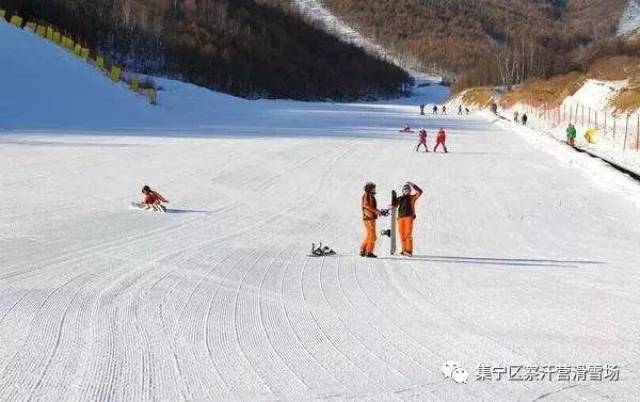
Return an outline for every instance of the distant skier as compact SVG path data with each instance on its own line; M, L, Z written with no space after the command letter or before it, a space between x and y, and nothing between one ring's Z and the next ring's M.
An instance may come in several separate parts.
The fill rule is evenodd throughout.
M429 151L427 143L427 133L426 129L422 128L419 131L418 138L419 142L416 147L415 150L417 153L423 144L425 148L425 152L429 152Z
M521 120L523 125L525 126L527 125L528 117L526 113L523 113Z
M424 111L425 107L424 103L423 105L422 103L420 106L420 113L421 115L425 115Z
M516 109L516 111L514 111L513 116L513 121L517 123L519 122L519 113Z
M463 115L463 109L462 105L459 105L458 110L458 115Z
M575 126L571 123L570 122L566 130L567 144L575 147L575 141L577 134L577 132Z
M409 133L413 132L410 126L409 125L405 125L402 129L399 130L399 132L404 133Z
M433 108L433 114L438 114L438 109L437 105L434 105Z
M360 257L377 258L377 256L373 253L377 239L376 226L376 221L379 215L386 216L387 212L386 211L377 209L376 190L376 185L371 182L367 182L364 187L364 194L362 197L362 206L363 222L365 229L365 237L361 245L360 252Z
M445 130L442 128L437 132L436 144L434 148L434 152L436 152L439 146L442 145L445 153L449 153L446 144L446 134Z
M446 105L443 105L442 108L442 114L445 115L447 114L447 110Z
M416 201L420 198L424 191L412 182L407 182L402 189L402 195L399 197L396 196L395 191L392 195L392 205L398 208L398 216L397 220L398 226L398 230L400 235L402 248L402 255L412 257L413 255L413 232L414 220L416 219L415 206ZM412 189L416 191L416 193L412 195Z
M166 212L166 207L161 203L167 203L169 202L166 198L156 191L152 190L147 184L142 189L142 194L145 196L142 202L136 205L137 207L148 210L151 209L158 211Z
M465 108L465 111L466 115L469 115L470 111L468 108Z

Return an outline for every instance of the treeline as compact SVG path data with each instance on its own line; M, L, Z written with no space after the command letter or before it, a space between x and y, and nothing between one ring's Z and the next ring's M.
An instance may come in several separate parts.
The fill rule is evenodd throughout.
M300 17L282 7L279 0L153 0L0 0L0 5L11 13L17 12L28 19L51 23L86 42L85 44L124 66L129 70L147 74L156 74L184 80L213 89L245 97L273 97L311 100L316 99L348 100L367 96L380 97L396 95L410 78L405 72L396 66L368 55L361 49L350 46L308 24Z
M424 69L443 70L452 74L455 90L473 86L516 84L533 77L545 78L577 68L584 47L615 35L621 15L628 4L627 0L417 0L374 1L360 0L324 0L323 4L384 45L391 48L408 63Z

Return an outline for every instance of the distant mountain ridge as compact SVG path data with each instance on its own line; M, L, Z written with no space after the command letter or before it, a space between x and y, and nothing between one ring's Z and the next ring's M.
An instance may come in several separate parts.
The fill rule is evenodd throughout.
M457 79L459 86L519 83L530 77L546 77L567 71L574 67L576 57L584 46L616 35L621 17L629 4L628 0L534 0L381 0L377 1L359 0L320 0L323 5L363 33L402 57L413 61L424 70L446 72Z
M397 95L410 79L409 75L399 67L368 54L362 49L347 44L318 28L312 26L294 12L289 12L279 1L259 0L156 0L152 2L139 0L0 0L0 5L10 13L16 12L28 19L51 23L125 66L128 70L180 79L213 89L245 97L287 98L308 100L319 99L346 100L367 97L385 97Z

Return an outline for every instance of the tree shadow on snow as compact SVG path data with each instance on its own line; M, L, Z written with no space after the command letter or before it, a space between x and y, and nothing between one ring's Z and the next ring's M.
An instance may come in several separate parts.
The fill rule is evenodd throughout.
M381 257L381 259L400 261L405 261L409 262L414 261L434 262L452 264L479 265L494 265L503 266L526 267L548 267L571 268L576 268L583 265L601 265L605 262L595 261L562 260L542 259L515 259L501 258L479 257L446 256L428 255L415 255L411 258L401 257Z

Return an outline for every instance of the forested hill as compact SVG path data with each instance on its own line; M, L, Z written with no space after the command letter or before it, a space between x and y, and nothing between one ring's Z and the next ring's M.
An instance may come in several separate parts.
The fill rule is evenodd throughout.
M103 54L123 64L128 70L177 78L213 89L246 97L279 97L297 99L326 99L345 100L369 96L381 97L397 94L404 83L410 79L406 72L391 64L368 55L362 50L346 44L306 22L295 13L284 9L279 1L266 3L249 0L0 0L0 5L10 13L17 12L28 19L51 23Z
M456 77L459 86L502 84L518 83L530 77L545 77L568 71L580 63L582 49L587 45L615 35L619 21L629 0L378 0L322 0L323 5L367 35L409 62L422 68L447 72Z

